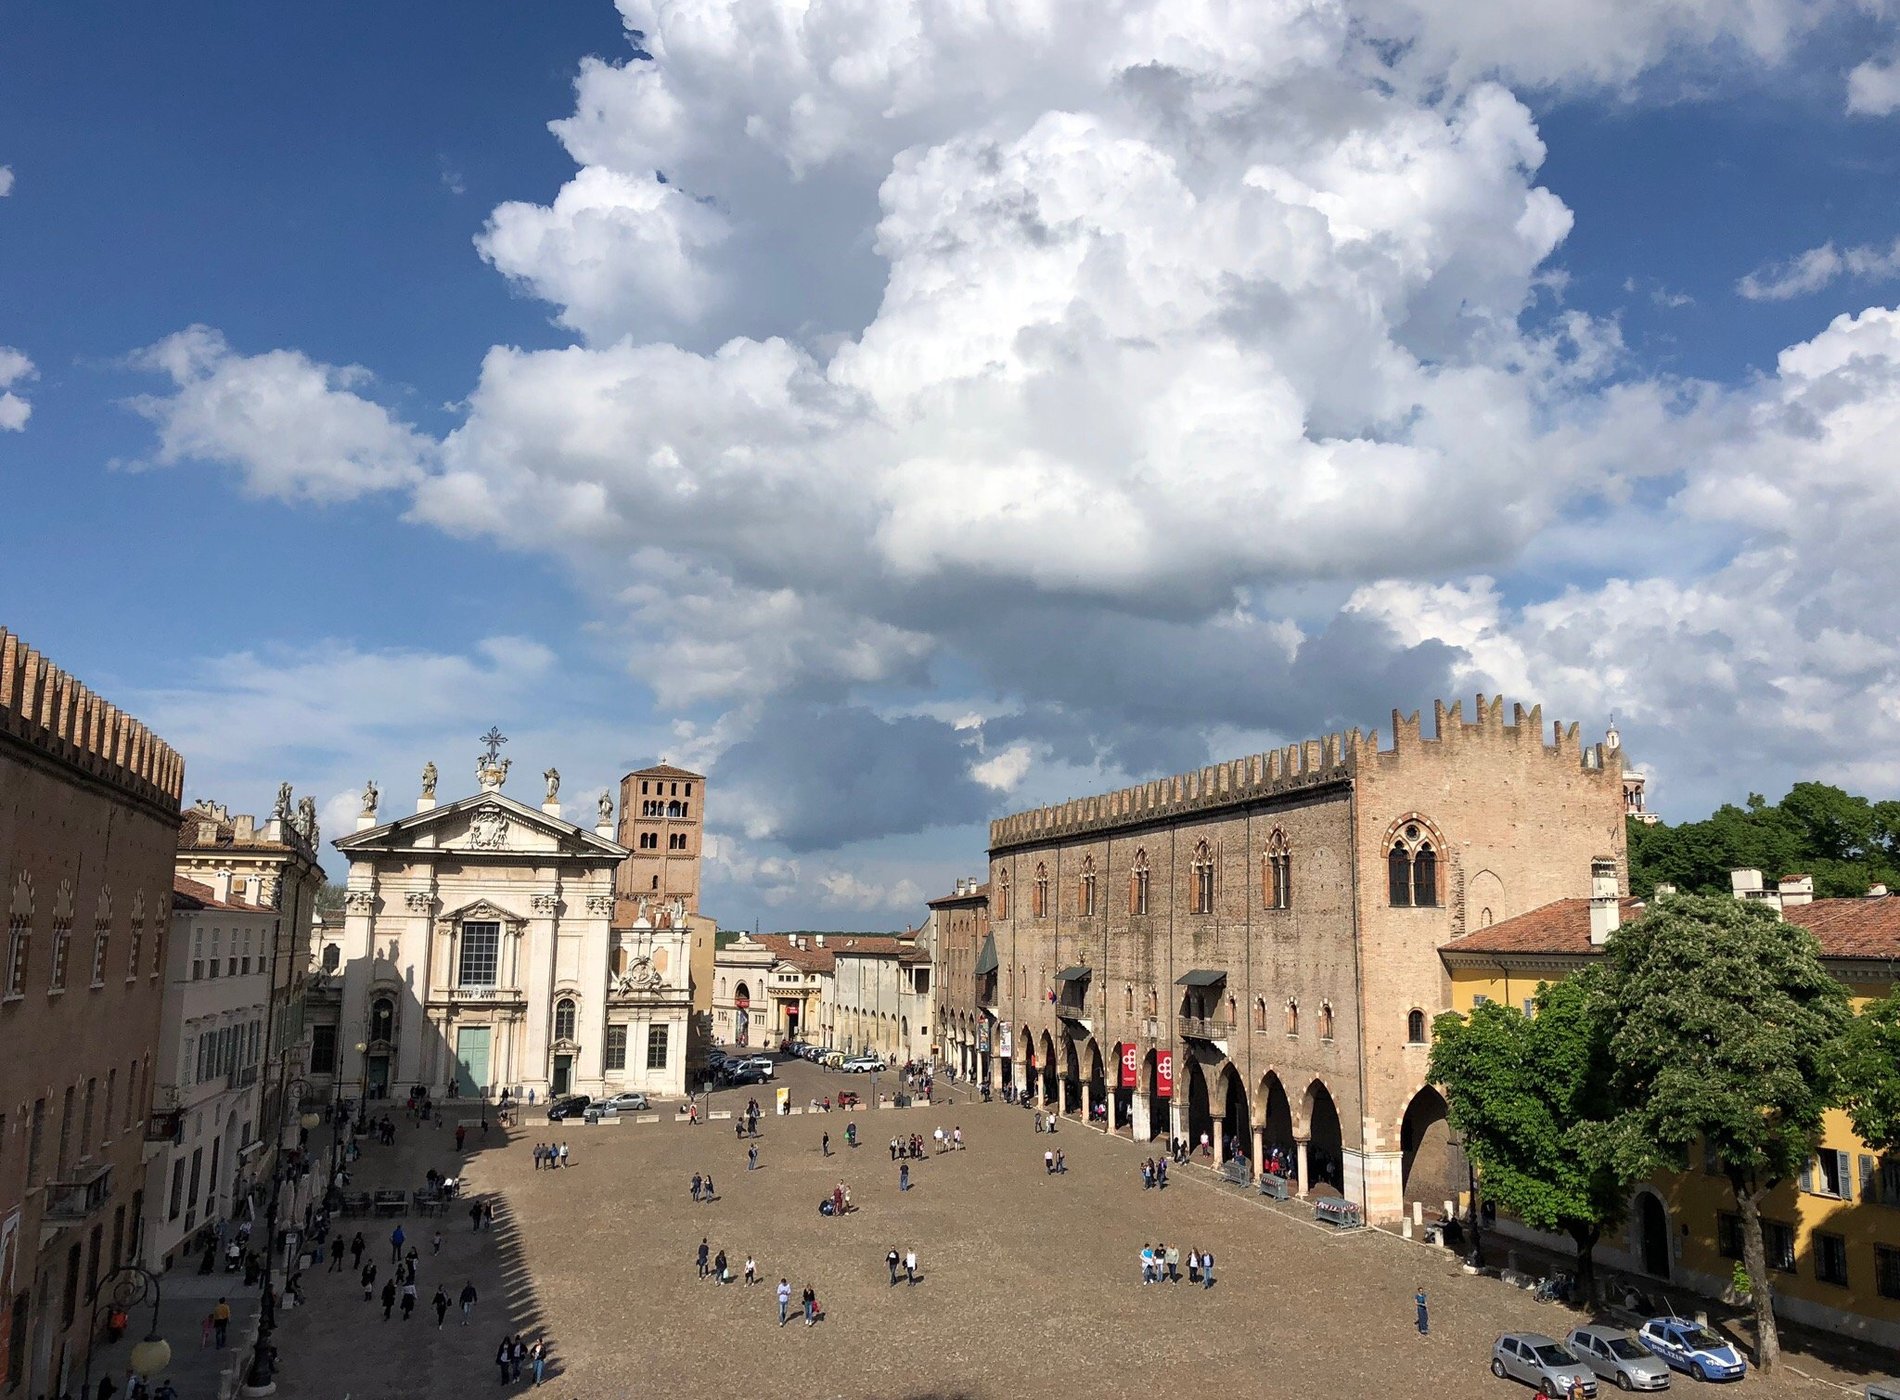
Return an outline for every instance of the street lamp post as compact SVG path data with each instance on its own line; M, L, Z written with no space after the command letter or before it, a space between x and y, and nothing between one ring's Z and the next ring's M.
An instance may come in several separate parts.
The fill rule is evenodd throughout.
M266 1226L262 1269L258 1334L246 1377L246 1386L261 1389L273 1385L275 1349L268 1343L275 1326L275 1302L272 1291L272 1275L278 1236L278 1222L284 1172L277 1159L282 1140L282 1123L270 1127L276 1140L270 1151L272 1182L266 1214ZM299 1076L285 1083L280 1103L294 1099L300 1109L308 1087L307 1081ZM300 1116L300 1125L307 1129L315 1125L316 1115Z
M161 1288L157 1275L139 1265L125 1264L104 1275L93 1287L89 1299L91 1318L90 1344L83 1370L82 1393L90 1394L90 1371L98 1334L96 1316L99 1297L110 1285L113 1310L127 1313L144 1302L149 1293L152 1309L152 1321L146 1337L132 1348L130 1360L131 1369L144 1380L149 1380L169 1366L172 1352L169 1344L157 1334Z

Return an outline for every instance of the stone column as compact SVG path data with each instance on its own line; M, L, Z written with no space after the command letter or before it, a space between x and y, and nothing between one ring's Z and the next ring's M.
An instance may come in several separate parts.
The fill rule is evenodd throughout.
M1212 1120L1211 1142L1214 1160L1217 1164L1223 1164L1226 1160L1224 1136L1224 1119L1216 1117Z
M1082 1121L1086 1124L1091 1122L1091 1096L1089 1083L1084 1082L1081 1087L1081 1113Z
M1310 1186L1308 1160L1308 1148L1309 1138L1304 1136L1296 1136L1295 1140L1299 1193L1303 1195L1310 1193Z
M1117 1114L1117 1091L1112 1087L1107 1090L1106 1099L1106 1120L1108 1131L1112 1133L1118 1129Z
M1066 1115L1067 1108L1066 1093L1066 1077L1059 1075L1057 1081L1057 1111L1059 1115Z
M1259 1125L1253 1125L1251 1133L1253 1156L1253 1165L1256 1171L1264 1170L1263 1128Z

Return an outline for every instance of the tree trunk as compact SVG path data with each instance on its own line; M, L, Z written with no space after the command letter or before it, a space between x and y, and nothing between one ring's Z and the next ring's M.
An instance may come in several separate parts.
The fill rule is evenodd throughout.
M1593 1251L1601 1236L1600 1227L1592 1225L1587 1227L1577 1226L1571 1229L1577 1257L1576 1296L1577 1301L1594 1301L1595 1273Z
M1751 1281L1751 1296L1757 1331L1757 1369L1763 1373L1771 1373L1779 1356L1779 1343L1772 1303L1772 1289L1768 1274L1759 1208L1761 1192L1743 1190L1737 1183L1735 1192L1743 1228L1744 1265Z

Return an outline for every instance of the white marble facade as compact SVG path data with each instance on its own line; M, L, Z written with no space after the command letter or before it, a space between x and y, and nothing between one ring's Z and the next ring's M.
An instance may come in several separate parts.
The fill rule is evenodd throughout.
M418 1084L439 1098L579 1092L597 1096L628 1088L675 1096L684 1092L690 997L686 928L673 928L664 911L644 909L632 928L612 930L614 869L631 852L614 841L611 802L602 795L596 827L587 830L561 818L558 774L547 774L548 800L530 807L503 793L507 764L491 760L478 770L482 788L475 795L437 805L432 764L414 814L384 823L376 815L380 794L370 785L356 832L333 843L350 859L342 946L339 1086L344 1094L402 1097Z

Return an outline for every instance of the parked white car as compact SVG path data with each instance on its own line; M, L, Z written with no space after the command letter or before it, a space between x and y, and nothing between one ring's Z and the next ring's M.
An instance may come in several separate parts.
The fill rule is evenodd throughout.
M860 1073L877 1071L883 1069L883 1062L876 1056L852 1056L844 1060L840 1067L843 1071L851 1073Z

